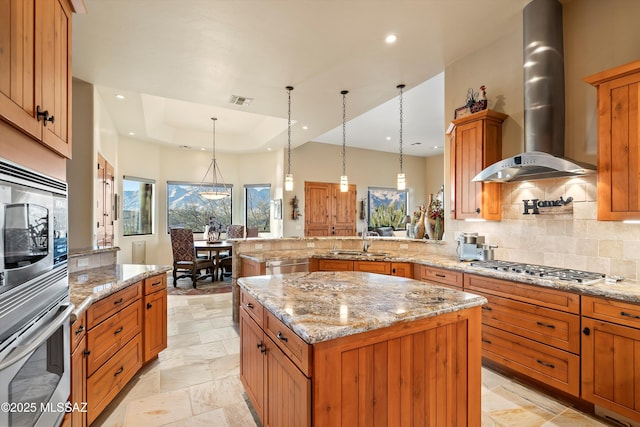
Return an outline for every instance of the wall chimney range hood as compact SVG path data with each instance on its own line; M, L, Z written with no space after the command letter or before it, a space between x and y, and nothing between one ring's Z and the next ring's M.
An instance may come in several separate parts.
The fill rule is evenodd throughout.
M562 6L558 0L533 0L523 9L523 34L524 106L525 152L513 157L494 163L479 173L472 181L495 182L509 182L583 175L595 173L597 169L592 165L564 158L564 130L565 110Z

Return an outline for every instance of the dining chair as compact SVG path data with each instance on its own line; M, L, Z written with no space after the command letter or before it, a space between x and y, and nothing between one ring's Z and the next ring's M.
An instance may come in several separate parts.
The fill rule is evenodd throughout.
M245 226L241 225L232 224L227 227L227 238L244 238Z
M178 279L187 277L191 277L193 284L193 288L196 288L196 284L197 280L207 277L207 274L201 274L202 270L206 270L213 278L214 270L214 265L213 260L197 258L194 242L192 230L187 228L171 228L170 233L173 257L173 284L176 288Z
M258 227L247 227L247 236L245 237L258 237L259 235Z

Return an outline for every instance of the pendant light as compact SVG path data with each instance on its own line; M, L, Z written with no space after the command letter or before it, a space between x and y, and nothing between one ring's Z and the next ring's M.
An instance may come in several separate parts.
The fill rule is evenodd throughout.
M342 126L343 130L342 159L342 174L340 178L340 192L348 192L348 178L346 174L346 94L348 94L348 90L342 90L341 92L343 100L343 124Z
M397 190L406 190L406 182L405 175L403 171L403 90L405 86L404 84L400 84L396 86L399 90L399 155L400 171L397 175Z
M285 177L285 191L293 191L293 176L291 173L291 92L294 88L291 86L287 86L286 88L288 95L288 138L287 161L287 173Z
M215 143L216 139L216 124L217 118L213 117L211 118L213 125L213 155L212 160L200 184L200 188L204 185L207 174L212 168L213 174L212 183L213 187L212 191L200 191L199 194L204 198L211 200L219 200L230 196L230 191L228 190L221 173L220 169L217 164ZM220 184L224 188L222 190L218 189ZM220 183L218 183L218 174L220 178Z

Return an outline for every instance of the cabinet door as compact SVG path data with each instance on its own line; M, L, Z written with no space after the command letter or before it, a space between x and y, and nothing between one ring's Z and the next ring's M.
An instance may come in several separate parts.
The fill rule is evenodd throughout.
M332 188L333 197L332 206L332 212L333 220L331 225L332 229L331 235L344 236L356 236L356 186L351 183L347 192L341 192L338 184L334 184Z
M167 347L167 291L165 289L145 296L144 319L144 364L158 355L158 353Z
M306 427L311 425L311 382L275 344L270 338L265 339L268 347L266 352L267 366L267 402L265 426L274 427Z
M331 188L325 183L314 183L310 182L305 184L305 236L313 237L320 236L327 236L331 235L330 204Z
M456 129L455 150L455 156L457 165L455 178L456 182L456 219L475 218L480 217L482 200L482 183L472 181L473 177L479 173L482 169L482 121L473 121L473 122L462 124Z
M86 337L82 339L71 355L71 393L70 402L75 408L84 409L83 405L86 400L86 377L87 373L85 347L86 347ZM71 425L74 427L82 427L86 426L86 421L85 412L78 410L74 410L71 414Z
M40 79L39 72L36 68L35 55L36 32L34 19L35 11L35 0L5 0L0 3L0 117L14 125L33 137L39 139L41 135L41 126L36 120L36 79Z
M640 419L640 330L584 317L582 321L583 332L582 337L582 398L586 400L636 420Z
M71 82L71 10L66 0L37 0L36 19L36 66L41 69L41 81L36 83L36 98L40 103L41 109L48 111L54 120L50 121L43 121L42 136L42 142L55 151L66 157L71 158L71 104L70 100Z
M367 272L387 275L391 274L391 267L389 262L383 261L353 261L353 271Z
M409 278L413 278L413 263L397 262L391 262L391 275L396 276Z
M240 309L240 337L241 341L240 350L240 377L246 391L260 420L264 422L265 384L265 355L266 347L264 335L262 330L251 318L244 309Z

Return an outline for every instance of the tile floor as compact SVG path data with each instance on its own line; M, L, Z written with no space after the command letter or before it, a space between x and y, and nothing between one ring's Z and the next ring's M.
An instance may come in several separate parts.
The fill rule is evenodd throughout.
M231 293L199 296L168 296L168 348L159 354L158 360L147 365L95 422L94 426L116 427L187 426L243 427L256 425L246 402L239 376L239 333L231 318ZM507 426L527 427L576 426L586 427L607 425L585 414L576 411L547 396L540 394L483 367L482 410L482 427Z

